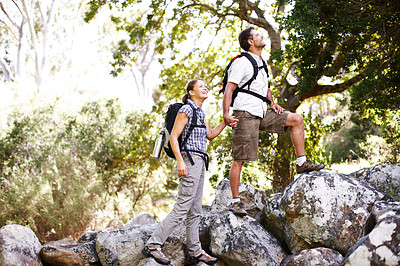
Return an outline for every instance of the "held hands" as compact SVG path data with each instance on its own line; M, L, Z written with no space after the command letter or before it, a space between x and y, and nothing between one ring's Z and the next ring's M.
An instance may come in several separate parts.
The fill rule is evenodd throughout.
M277 105L273 103L272 102L270 106L272 110L278 114L281 114L285 109L279 105Z
M234 116L232 116L226 115L228 116L224 116L224 121L227 126L235 128L233 127L236 127L239 120Z

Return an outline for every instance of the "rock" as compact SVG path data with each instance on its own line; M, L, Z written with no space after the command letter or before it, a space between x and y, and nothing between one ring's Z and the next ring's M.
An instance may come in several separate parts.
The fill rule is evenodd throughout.
M130 229L132 225L139 225L154 224L156 223L156 219L152 216L148 214L140 214L132 219L128 222L126 223L122 229L122 230L126 230Z
M377 202L372 209L372 220L377 223L370 233L359 240L357 242L348 252L344 260L344 265L350 266L351 265L378 265L395 266L400 265L400 202Z
M91 241L95 241L97 236L98 232L92 231L88 231L86 232L80 237L79 238L77 241L79 243L83 243Z
M117 251L117 244L128 241L135 241L139 240L145 243L155 229L157 224L139 227L137 226L128 230L103 231L99 232L96 238L96 249L100 262L104 265L111 265L115 266L119 265Z
M29 228L24 226L14 224L12 225L7 225L3 226L0 230L0 265L31 265L29 266L41 265L41 260L39 256L39 253L42 247L41 243L33 231Z
M390 165L377 165L370 169L370 171L364 176L359 177L366 181L375 187L391 195L396 201L400 201L400 166L392 164Z
M148 258L144 256L141 252L146 242L141 239L131 241L123 242L117 244L118 261L120 266L143 265L160 265L152 258ZM185 261L185 257L184 246L181 240L175 237L169 237L166 241L162 247L163 252L171 261L171 265L184 265Z
M261 221L263 225L268 231L273 233L274 235L283 246L285 248L286 252L290 253L290 252L286 245L286 239L284 227L285 227L285 221L284 221L280 211L280 205L282 197L281 193L272 196L268 199L263 211L263 217Z
M301 252L291 255L287 257L282 261L281 266L295 266L299 265L306 266L313 266L317 265L326 266L336 266L341 264L343 257L340 253L334 250L327 248L321 247L318 248L303 250Z
M40 254L44 262L48 263L52 265L81 265L79 266L88 265L101 265L96 252L96 246L94 240L86 242L80 243L71 243L71 241L64 240L54 241L44 244L41 250Z
M244 183L240 183L239 188L239 195L245 209L248 213L248 215L254 218L259 221L261 221L262 211L265 206L267 201L263 193L256 189L252 186L248 184ZM227 180L223 180L217 186L215 198L211 206L211 210L215 212L224 212L228 210L228 206L232 198L232 196L229 181Z
M281 261L286 254L275 237L263 228L260 223L250 216L246 216L242 218L236 216L230 212L226 212L219 215L211 226L211 245L210 247L212 254L231 266L242 265L279 265Z
M381 192L365 182L355 178L332 172L326 171L318 171L300 175L296 180L286 187L282 195L276 199L275 205L265 208L270 210L265 212L266 218L277 221L277 224L272 229L280 231L283 227L283 231L275 234L279 236L284 235L284 240L292 253L300 252L301 250L324 246L338 251L344 255L364 234L364 228L369 217L371 209L374 203L380 200L387 200L391 197ZM279 203L279 210L275 209ZM271 230L271 225L267 229Z

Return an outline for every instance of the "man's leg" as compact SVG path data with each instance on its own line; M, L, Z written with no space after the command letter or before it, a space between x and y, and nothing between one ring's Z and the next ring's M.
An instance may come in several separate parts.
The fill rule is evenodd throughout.
M299 173L308 172L324 168L324 164L316 164L307 159L305 155L305 141L304 124L304 120L302 115L294 113L289 113L286 121L285 126L290 127L291 129L291 136L292 142L294 146L296 155L297 155L297 159L296 172Z
M229 176L230 185L232 193L232 198L239 198L239 189L240 181L241 171L243 164L243 162L238 161L234 161L232 164Z
M232 194L232 200L230 205L229 206L229 210L231 210L234 214L243 216L247 215L247 213L244 209L240 201L239 192L240 179L242 166L243 166L243 162L239 161L234 161L232 164L229 176L230 185Z
M287 117L287 119L285 125L286 126L291 128L291 136L292 142L294 146L297 157L304 156L305 154L305 148L304 142L305 144L304 121L302 115L294 113L289 113Z

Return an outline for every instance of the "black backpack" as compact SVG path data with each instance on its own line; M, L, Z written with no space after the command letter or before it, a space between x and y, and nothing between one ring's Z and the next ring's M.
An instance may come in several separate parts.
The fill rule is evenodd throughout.
M174 103L169 106L165 116L164 131L165 136L164 149L165 153L171 158L176 158L172 150L169 140L170 135L172 131L175 121L177 115L179 110L184 104L182 103ZM187 154L190 161L193 166L194 162L190 154L190 152L194 151L203 155L204 159L205 157L206 168L208 171L208 155L200 151L196 150L187 149L186 144L187 141L192 132L195 127L206 128L206 125L197 125L197 114L196 110L193 106L189 104L192 109L193 113L191 124L186 135L184 139L182 139L182 135L178 136L178 141L181 152L183 151Z
M256 97L262 100L268 104L270 105L271 103L269 99L264 96L254 92L250 90L250 86L251 84L256 78L258 74L259 69L265 69L266 73L269 78L268 70L265 62L261 57L262 63L263 61L263 66L259 67L256 61L250 54L246 52L242 52L242 53L233 58L226 67L223 74L223 84L222 88L220 92L224 93L225 91L226 86L228 82L228 71L231 66L232 63L238 58L244 56L252 63L253 67L253 76L244 84L240 87L236 88L233 93L232 98L231 106L233 106L234 101L237 96L239 92L247 93ZM248 89L244 89L247 85Z

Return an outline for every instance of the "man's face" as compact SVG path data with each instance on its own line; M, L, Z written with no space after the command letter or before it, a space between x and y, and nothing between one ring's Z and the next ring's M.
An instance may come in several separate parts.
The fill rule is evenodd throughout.
M251 30L251 32L252 38L248 40L250 40L250 45L252 41L252 43L255 48L261 48L265 47L266 44L264 40L264 36L259 33L255 30Z

